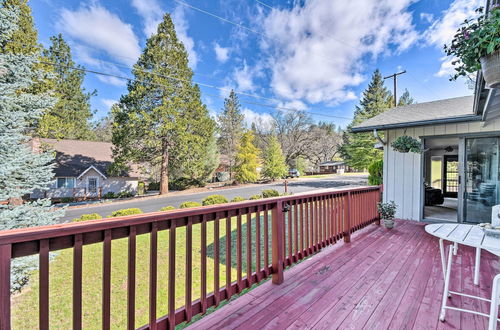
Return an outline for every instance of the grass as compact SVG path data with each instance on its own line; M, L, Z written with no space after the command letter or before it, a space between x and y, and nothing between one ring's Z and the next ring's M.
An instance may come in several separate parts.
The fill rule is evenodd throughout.
M57 329L71 328L72 310L72 248L59 252L50 264L50 328ZM102 242L83 247L83 329L101 329ZM128 239L120 239L112 241L111 300L111 323L114 328L126 328L126 323ZM149 234L137 236L136 281L136 327L148 323L149 281ZM12 314L13 328L23 329L38 328L38 292L39 288L38 273L34 272L31 283L20 294L13 296ZM158 232L158 272L157 317L167 314L168 260L168 231ZM176 230L176 278L175 293L176 309L184 305L185 278L186 236L185 226ZM193 225L193 245L192 249L193 261L192 275L193 281L193 300L200 297L201 257L200 243L201 239L201 225ZM208 292L213 291L214 275L214 221L207 224L207 280ZM221 288L225 283L225 263L226 257L225 248L226 236L224 219L219 222L220 244L220 280ZM236 280L236 217L231 222L231 255L232 259L231 278ZM242 217L242 246L243 256L242 265L243 277L246 273L246 217ZM252 270L255 271L255 246L256 228L254 215L252 219ZM261 250L263 255L264 220L261 213ZM271 222L269 217L269 249L271 252ZM264 262L264 256L261 254L261 266ZM271 254L268 259L271 263Z

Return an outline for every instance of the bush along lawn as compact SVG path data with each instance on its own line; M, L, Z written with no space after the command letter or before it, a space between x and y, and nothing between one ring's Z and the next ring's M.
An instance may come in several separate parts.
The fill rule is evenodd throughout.
M58 252L50 266L50 328L63 329L71 328L72 310L72 268L73 252L71 248ZM99 329L101 326L102 242L83 247L83 329ZM111 301L111 323L114 328L126 328L127 277L128 239L112 240ZM148 323L149 257L149 234L137 236L136 279L136 328ZM12 315L13 327L25 329L38 327L38 292L39 288L38 273L34 272L29 285L19 294L13 296ZM167 313L168 261L168 231L160 231L158 235L158 273L157 314L159 318ZM179 227L176 232L176 309L184 305L186 244L185 227ZM200 248L201 236L201 225L193 225L193 261L192 277L193 299L200 298L201 276L201 252ZM207 292L213 291L214 275L214 221L207 223ZM221 219L219 223L220 241L220 278L221 288L225 283L225 263L226 259L225 248L226 241L225 220ZM236 281L236 254L237 218L233 217L231 223L231 241L232 279ZM242 267L243 277L246 276L247 236L246 216L242 216ZM252 218L251 234L252 240L252 271L255 271L255 247L256 229L255 213ZM261 268L264 264L263 248L264 244L264 218L261 212ZM271 263L271 216L269 212L269 262Z

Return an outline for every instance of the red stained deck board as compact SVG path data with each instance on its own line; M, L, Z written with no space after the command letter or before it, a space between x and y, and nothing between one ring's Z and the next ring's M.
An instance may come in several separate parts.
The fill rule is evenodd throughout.
M285 282L281 285L274 285L270 282L265 283L211 314L192 324L191 328L199 329L264 328L276 329L291 328L318 328L335 325L341 328L352 328L457 329L465 326L469 329L482 329L487 322L480 317L448 310L445 323L438 321L443 282L437 239L426 234L422 224L405 221L397 221L395 230L389 231L374 224L353 235L351 243L339 244L320 252L313 257L285 271ZM454 259L451 288L487 297L491 294L491 282L494 274L500 273L500 259L486 252L482 254L480 286L473 286L474 249L460 246L458 254ZM484 310L487 304L474 302L467 298L453 296L450 303L456 306ZM326 267L333 271L321 276L318 272Z

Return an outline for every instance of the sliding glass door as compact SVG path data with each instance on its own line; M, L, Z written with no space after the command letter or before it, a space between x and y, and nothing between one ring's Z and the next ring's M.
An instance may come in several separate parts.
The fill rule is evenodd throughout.
M500 198L499 190L500 186L499 179L499 138L495 137L487 137L485 138L467 138L465 141L465 162L464 166L465 178L464 183L463 218L465 222L477 223L486 222L491 222L491 209L493 205L500 204Z

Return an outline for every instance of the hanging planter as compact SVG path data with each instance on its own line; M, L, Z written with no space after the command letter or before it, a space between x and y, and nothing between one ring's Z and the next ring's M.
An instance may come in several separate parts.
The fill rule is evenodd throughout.
M405 135L396 138L393 143L392 141L391 147L395 150L402 153L414 152L415 153L420 153L422 152L421 147L421 142L416 139L412 137Z
M492 88L500 88L500 37L500 5L495 5L486 16L482 8L475 10L478 14L477 18L469 20L465 20L457 31L450 45L445 45L444 48L447 55L456 59L451 62L455 67L456 72L449 80L455 80L461 76L467 76L481 70L487 87Z

